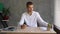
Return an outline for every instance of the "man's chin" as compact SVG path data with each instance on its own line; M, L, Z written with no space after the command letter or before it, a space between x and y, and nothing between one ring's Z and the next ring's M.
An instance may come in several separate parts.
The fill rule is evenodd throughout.
M28 11L31 12L33 11Z

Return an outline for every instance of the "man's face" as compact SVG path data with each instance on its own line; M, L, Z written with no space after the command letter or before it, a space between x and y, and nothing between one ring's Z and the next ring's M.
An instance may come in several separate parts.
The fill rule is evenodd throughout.
M27 10L29 11L27 12L32 12L33 10L33 5L28 5Z

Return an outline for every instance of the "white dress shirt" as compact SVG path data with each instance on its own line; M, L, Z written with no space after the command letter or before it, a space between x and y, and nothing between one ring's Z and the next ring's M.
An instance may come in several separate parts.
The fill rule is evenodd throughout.
M19 25L23 25L25 21L26 25L28 25L30 27L37 27L37 23L39 23L41 25L47 26L48 23L47 23L43 20L38 12L32 11L32 15L30 15L26 12L22 14L21 21L20 19Z

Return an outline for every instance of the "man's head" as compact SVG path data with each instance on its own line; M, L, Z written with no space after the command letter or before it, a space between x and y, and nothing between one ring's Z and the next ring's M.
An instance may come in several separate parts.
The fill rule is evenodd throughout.
M31 12L33 11L33 3L31 2L27 2L26 6L28 11Z

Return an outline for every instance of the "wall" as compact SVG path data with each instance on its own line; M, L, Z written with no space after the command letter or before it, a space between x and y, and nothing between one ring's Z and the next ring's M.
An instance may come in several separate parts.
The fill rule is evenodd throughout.
M54 0L1 0L1 2L3 2L6 8L10 7L10 14L11 12L10 17L10 21L7 23L10 25L14 25L15 27L18 23L20 19L22 13L26 11L26 5L25 7L26 2L31 1L33 2L35 6L34 9L34 10L39 12L41 16L45 21L49 23L53 23L54 22L53 18L54 20Z
M55 13L53 14L55 14L54 21L56 26L59 27L60 30L60 0L55 0L54 5L55 3L55 10L54 8Z

